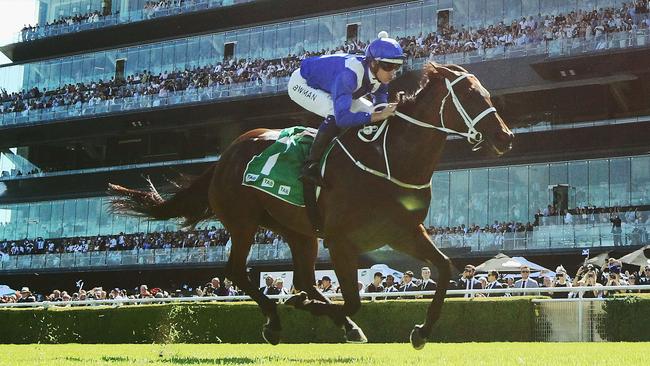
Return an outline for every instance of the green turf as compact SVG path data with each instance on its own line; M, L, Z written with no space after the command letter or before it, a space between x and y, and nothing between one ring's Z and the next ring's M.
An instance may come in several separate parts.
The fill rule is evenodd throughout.
M420 351L413 350L409 344L372 344L360 345L338 344L317 344L283 345L278 346L235 344L201 345L81 345L77 344L55 345L0 345L0 365L46 365L50 366L69 365L255 365L382 365L390 366L409 365L465 365L469 366L488 365L559 365L563 366L580 365L648 365L650 361L650 343L485 343L439 344L429 343Z

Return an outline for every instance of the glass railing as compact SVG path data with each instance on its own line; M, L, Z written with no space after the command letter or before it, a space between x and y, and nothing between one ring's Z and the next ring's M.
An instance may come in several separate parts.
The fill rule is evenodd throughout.
M536 227L533 231L508 233L499 233L481 232L466 234L439 234L430 236L441 250L457 248L471 248L471 252L490 252L516 250L548 250L572 248L591 248L621 246L638 246L650 243L649 231L650 223L630 223L622 222L621 233L613 233L611 223L594 223L563 225L551 223ZM230 246L214 246L212 247L128 250L120 251L99 251L47 254L17 255L3 255L0 259L0 270L11 270L61 268L100 267L132 265L223 263L227 262L230 251ZM282 260L291 260L290 248L285 242L274 244L253 244L248 260L254 262ZM319 242L318 259L329 260L329 251ZM393 251L387 245L378 251Z
M432 59L441 63L468 64L500 59L506 59L537 55L546 55L550 57L563 57L623 48L640 47L648 47L650 43L650 30L645 29L627 32L606 33L601 36L588 40L584 38L566 38L521 45L501 46L493 48L479 49L475 51L432 56ZM413 62L414 67L420 67L426 60L419 59Z
M18 175L13 171L0 171L0 181L4 181L58 176L84 174L88 174L104 172L121 171L127 170L180 165L213 162L219 160L219 156L208 156L203 158L177 160L151 163L147 163L120 165L114 166L83 169L43 172Z
M268 94L277 94L287 90L288 77L270 79L262 84L255 82L232 84L170 92L166 96L152 95L144 95L103 101L93 105L86 103L79 103L72 105L61 106L50 108L0 114L0 127L9 127L17 125L42 124L51 121L93 117L108 114L156 108L162 108L175 105L221 100L238 99L243 97L256 96Z
M98 251L46 254L41 254L10 256L5 255L0 260L0 270L46 269L51 268L108 267L114 266L178 264L226 263L230 252L230 246L214 246L208 247L127 250L119 251ZM282 260L291 260L291 252L289 246L283 242L275 244L253 244L248 260L252 262L260 262ZM328 250L319 242L318 259L329 259Z
M79 23L42 26L34 30L23 30L12 35L6 39L2 40L3 45L12 43L25 42L77 32L89 30L152 19L200 11L252 2L257 0L186 0L180 5L176 4L166 7L135 10L129 12L119 13L99 17L92 21L88 20Z
M165 96L155 95L146 95L102 101L93 105L79 102L73 105L6 113L0 114L0 127L11 127L17 125L38 124L62 120L93 117L100 115L172 106L190 103L247 98L253 96L284 93L287 87L288 77L270 79L264 82L250 82L170 92ZM436 62L463 64L482 62L488 60L513 58L534 55L563 56L600 51L624 47L647 47L650 43L650 30L641 30L634 33L624 32L607 34L599 40L571 39L562 39L541 43L519 46L500 47L469 52L434 56ZM410 59L405 69L414 69L422 67L429 58Z
M535 227L534 231L500 233L480 232L468 234L440 234L431 236L435 243L441 248L469 248L473 251L479 252L484 251L533 250L542 250L572 248L586 248L620 246L642 245L650 243L648 232L650 228L650 223L635 224L631 223L622 223L620 234L612 232L612 223L599 223L597 224L589 224L559 225L555 224Z

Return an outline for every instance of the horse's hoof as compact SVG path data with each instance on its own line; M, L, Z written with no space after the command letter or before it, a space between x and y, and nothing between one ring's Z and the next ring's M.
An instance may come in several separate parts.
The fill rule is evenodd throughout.
M357 327L355 327L345 332L346 343L367 343L368 341L364 333L361 328Z
M289 305L297 308L303 306L305 301L307 300L307 295L304 291L290 297L290 298L285 301L285 305Z
M426 337L423 337L421 332L422 330L422 325L415 325L415 326L410 334L410 341L415 350L421 350L424 346L425 345L427 340Z
M280 342L280 330L273 330L269 324L265 324L263 327L262 334L263 337L266 342L272 345L278 345Z

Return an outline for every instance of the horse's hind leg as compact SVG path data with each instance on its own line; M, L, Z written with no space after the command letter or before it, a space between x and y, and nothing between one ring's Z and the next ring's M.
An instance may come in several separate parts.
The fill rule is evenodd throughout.
M343 306L334 304L317 289L315 275L315 262L317 258L318 250L318 242L316 237L311 236L307 236L293 232L288 233L286 232L282 234L286 239L291 249L294 268L294 286L299 291L305 291L289 299L286 303L295 306L296 308L308 311L317 316L324 315L328 316L339 326L344 327L346 333L351 330L357 327L355 323L343 313Z
M429 262L438 269L439 277L435 294L428 308L427 315L424 324L415 326L411 334L410 340L414 348L419 349L423 348L427 338L431 333L433 326L440 317L442 307L451 275L451 262L448 257L439 250L431 240L422 225L419 226L407 234L402 236L402 240L398 243L390 244L393 248L410 255L415 258Z
M231 235L232 246L231 251L227 265L226 272L237 285L259 305L263 313L267 318L267 322L263 328L262 335L267 342L273 345L277 345L280 340L280 335L281 327L276 304L265 295L261 293L257 287L251 282L247 275L246 268L246 263L249 252L254 240L254 236L257 229L257 224L252 224L244 225L240 224L232 225L225 223L226 228L228 229Z

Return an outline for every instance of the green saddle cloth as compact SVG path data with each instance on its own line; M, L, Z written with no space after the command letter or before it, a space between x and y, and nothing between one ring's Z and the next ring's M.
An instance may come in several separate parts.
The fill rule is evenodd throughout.
M299 126L283 129L280 133L278 139L261 153L250 160L244 173L242 184L258 189L291 204L304 207L303 185L299 178L303 163L309 154L310 149L317 131L316 129Z

